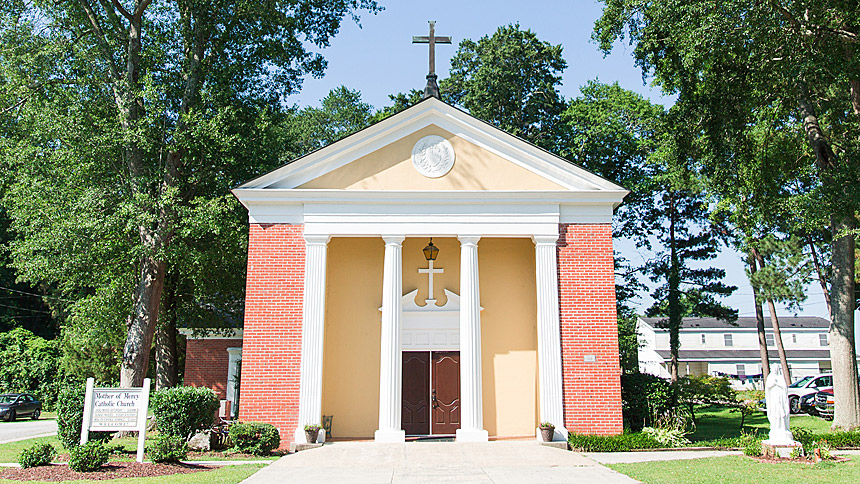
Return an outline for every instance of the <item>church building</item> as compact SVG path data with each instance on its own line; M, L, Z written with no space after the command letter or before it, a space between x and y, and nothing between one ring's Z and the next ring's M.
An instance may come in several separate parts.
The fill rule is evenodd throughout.
M230 336L188 337L185 384L210 387L238 405L239 420L269 422L280 428L283 447L306 442L304 425L330 422L330 438L401 442L412 437L443 436L462 441L534 437L540 421L556 425L555 440L565 440L568 432L610 434L622 432L620 373L617 337L612 237L612 215L627 190L439 100L432 70L423 102L236 188L233 193L248 210L250 223L244 327Z

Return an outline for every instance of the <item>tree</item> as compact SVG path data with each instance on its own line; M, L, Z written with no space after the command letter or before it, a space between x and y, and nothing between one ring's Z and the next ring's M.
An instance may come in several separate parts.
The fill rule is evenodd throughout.
M556 151L557 136L561 114L566 104L558 89L561 84L561 75L567 65L563 58L561 45L552 45L538 39L536 34L529 30L521 30L519 24L500 27L492 36L484 36L476 42L468 39L462 41L451 63L450 77L441 81L440 88L443 99L450 103L462 106L474 116L551 151Z
M656 149L664 110L636 93L623 89L617 84L603 84L594 79L581 88L581 95L571 101L563 113L559 139L560 154L570 160L601 176L628 188L631 192L617 210L613 222L613 237L632 237L640 227L637 221L652 203L653 195L649 179L656 167L649 161ZM631 303L645 287L637 278L642 268L633 266L616 251L615 257L617 317L622 368L626 372L638 371L638 337L636 331L636 313Z
M244 154L255 154L254 138L269 136L270 128L259 134L252 132L285 97L299 88L303 74L321 75L326 64L321 55L306 51L306 42L323 48L338 31L343 17L359 9L379 10L374 0L342 0L325 3L296 0L284 3L163 1L94 2L80 0L58 4L43 2L5 4L2 8L2 77L7 87L2 94L3 123L9 138L4 164L24 173L5 198L21 243L12 245L16 266L27 280L56 282L62 289L85 297L101 296L119 303L112 316L124 315L126 330L119 377L123 386L140 385L145 374L168 271L177 258L177 240L192 215L192 229L200 229L227 213L234 217L238 207L226 190L237 181L271 166L268 154L257 167L247 168L247 159L238 160L232 150L242 146ZM35 240L47 239L49 249L60 255L65 272L38 265L50 258ZM39 190L49 186L61 189L32 203L24 200L28 188ZM81 272L107 264L112 270L95 271L96 281ZM65 246L49 239L61 233L71 237ZM26 211L41 204L42 211L37 218Z
M322 100L320 108L309 107L299 110L289 123L291 132L297 141L297 149L299 153L304 154L326 146L370 125L373 117L373 106L362 101L360 92L341 86L331 90Z
M830 345L836 403L833 427L850 428L860 427L860 393L856 384L858 375L854 342L856 216L860 202L860 83L860 28L855 20L860 17L860 6L855 2L812 2L807 0L751 2L732 0L719 3L719 8L706 1L667 0L645 3L635 0L606 0L606 7L595 27L595 38L607 53L616 39L629 35L637 64L668 92L677 93L680 102L691 108L684 121L689 128L719 146L747 132L760 112L774 108L776 118L802 132L807 142L806 150L815 182L802 211L802 221L810 230L828 226L832 237L831 253L832 267L830 287L831 320ZM715 149L712 156L701 159L709 167L734 165L736 161Z

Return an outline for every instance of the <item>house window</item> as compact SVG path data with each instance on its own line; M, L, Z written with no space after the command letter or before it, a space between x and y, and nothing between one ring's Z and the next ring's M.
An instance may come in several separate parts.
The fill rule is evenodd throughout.
M766 344L768 346L775 346L775 341L774 334L772 333L767 333L765 334Z
M725 346L733 346L732 334L725 334L724 337L724 342Z
M704 344L706 343L706 336L707 335L703 334L701 336L701 343Z
M792 334L792 343L795 344L797 343L797 334Z
M745 364L736 364L736 368L737 374L739 379L745 379L746 375L745 370Z
M819 340L820 346L828 346L828 336L829 335L821 333L823 334L819 334Z

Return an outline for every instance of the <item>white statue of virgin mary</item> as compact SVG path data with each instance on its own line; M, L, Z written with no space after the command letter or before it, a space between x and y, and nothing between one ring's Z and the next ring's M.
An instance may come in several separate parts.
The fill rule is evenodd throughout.
M772 365L771 370L765 382L766 402L767 415L770 425L768 444L792 444L794 440L789 428L790 411L786 385L783 374L782 369L779 365Z

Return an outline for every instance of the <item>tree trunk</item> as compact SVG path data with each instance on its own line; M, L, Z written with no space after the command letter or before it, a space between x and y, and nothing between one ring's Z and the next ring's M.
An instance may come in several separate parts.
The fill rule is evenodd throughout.
M860 392L858 392L858 372L855 343L854 322L855 300L854 296L855 284L855 246L854 235L850 233L836 237L844 231L852 230L855 225L853 216L837 216L833 215L831 225L834 236L833 249L833 274L831 285L833 309L829 337L830 352L833 371L834 397L835 401L833 427L847 430L860 427Z
M855 246L853 234L842 233L855 227L853 208L846 214L831 213L832 252L831 307L830 349L834 388L834 428L851 429L860 427L860 390L858 386L858 372L854 342L855 278ZM830 175L838 162L821 127L813 105L809 102L805 87L801 83L798 104L803 122L803 127L816 157L816 163L821 173L821 181L825 191L836 193L843 187ZM852 108L855 114L860 114L860 81L850 81Z
M768 305L770 314L770 318L774 334L774 340L777 347L779 357L786 385L790 385L791 383L790 369L787 362L786 354L781 336L778 317L776 311L774 300L771 298L767 298Z
M681 324L680 297L680 272L675 235L676 212L674 201L674 196L670 191L670 202L669 206L670 214L669 238L670 242L670 262L668 282L669 283L668 300L670 351L671 356L670 365L671 380L674 384L679 378L679 350L680 346L679 335Z
M762 369L762 383L766 380L769 373L769 369L770 365L765 332L763 312L761 301L760 301L757 287L752 285L756 318L758 339ZM750 254L747 261L751 276L757 272L757 263L754 256Z
M163 308L155 338L156 376L156 390L174 387L178 382L177 363L177 346L175 302L175 287L171 284L166 284L166 292L162 307Z
M148 368L150 351L156 326L165 274L165 263L150 256L145 256L142 260L136 300L124 348L120 376L120 385L125 388L142 386Z

